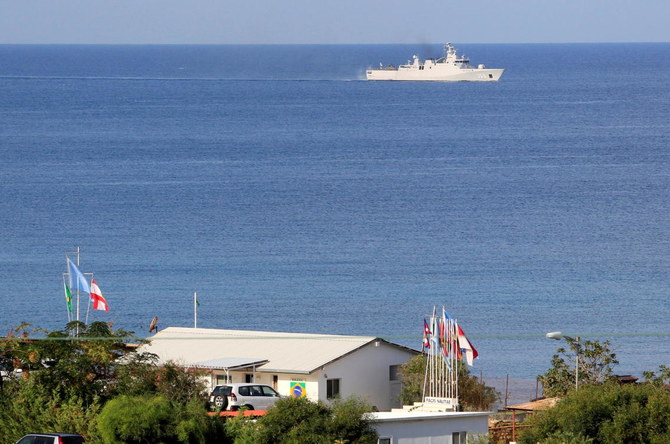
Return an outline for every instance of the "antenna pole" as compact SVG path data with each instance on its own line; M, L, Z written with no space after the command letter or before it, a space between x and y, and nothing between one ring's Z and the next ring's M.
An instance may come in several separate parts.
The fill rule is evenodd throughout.
M194 314L194 328L197 328L197 292L194 292L193 298Z

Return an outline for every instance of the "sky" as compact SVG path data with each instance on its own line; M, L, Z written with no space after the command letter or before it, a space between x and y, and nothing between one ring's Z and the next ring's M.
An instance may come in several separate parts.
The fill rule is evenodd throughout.
M87 44L331 44L372 43L435 43L449 41L464 43L560 43L585 42L670 42L670 0L285 0L0 0L0 44L51 44L64 43Z

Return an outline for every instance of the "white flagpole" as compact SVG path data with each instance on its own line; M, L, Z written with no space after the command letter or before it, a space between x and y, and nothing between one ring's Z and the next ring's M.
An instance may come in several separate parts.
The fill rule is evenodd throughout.
M78 282L77 287L77 321L81 320L80 319L80 286ZM80 264L80 248L81 247L77 246L77 252L76 250L77 260L77 267L79 270ZM77 328L77 333L78 331L78 326Z
M194 292L193 298L194 314L194 328L197 328L197 292Z
M456 352L453 363L455 372L454 379L454 398L458 399L459 395L458 386L458 381L459 377L458 372L458 367L459 363L457 355L460 350L460 347L458 333L458 322L454 319L453 333L455 336L455 342Z

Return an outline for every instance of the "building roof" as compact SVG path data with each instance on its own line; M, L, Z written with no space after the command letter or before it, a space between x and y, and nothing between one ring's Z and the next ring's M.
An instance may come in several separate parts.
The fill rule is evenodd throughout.
M410 353L418 353L417 351L370 336L355 336L275 332L173 327L169 327L148 338L150 344L142 346L141 351L154 353L159 356L161 362L173 361L188 366L194 366L199 363L204 367L213 368L217 360L222 364L231 364L231 359L235 357L238 368L244 364L268 361L256 370L262 372L308 374L375 341L403 349ZM232 369L231 365L222 365L221 369Z
M561 398L544 398L524 403L508 406L504 407L507 410L536 411L549 409L553 407Z
M493 412L431 412L415 410L413 411L397 411L382 412L373 412L368 414L368 418L374 422L412 421L419 420L434 420L457 419L468 417L488 417Z
M622 384L629 383L633 383L637 382L638 378L632 375L617 375L616 377L618 382Z

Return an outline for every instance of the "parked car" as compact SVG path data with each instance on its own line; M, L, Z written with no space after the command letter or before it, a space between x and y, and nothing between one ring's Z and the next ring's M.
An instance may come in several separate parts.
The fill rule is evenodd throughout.
M36 433L30 434L24 436L15 443L17 444L81 444L85 442L84 438L81 435L68 433Z
M250 383L232 383L230 384L216 386L210 395L210 406L215 409L220 410L237 410L242 407L252 410L265 410L273 406L276 401L282 396L270 386Z

